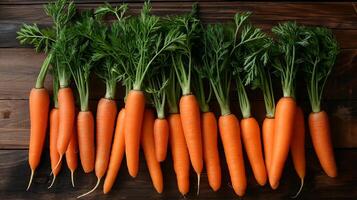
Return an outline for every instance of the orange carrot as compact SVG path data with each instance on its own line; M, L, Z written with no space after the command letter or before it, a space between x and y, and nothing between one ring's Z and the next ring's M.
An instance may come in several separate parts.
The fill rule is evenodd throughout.
M295 120L293 136L292 137L290 149L293 162L295 170L299 177L301 181L301 185L300 188L294 197L295 198L298 196L301 191L303 187L306 170L305 146L305 130L304 115L302 109L299 107L297 107L295 115Z
M154 133L155 149L156 157L159 162L165 161L167 153L167 149L169 133L169 126L167 121L164 117L163 119L157 118L156 120L155 118L154 129Z
M248 158L250 162L251 167L256 180L257 180L258 184L262 185L262 186L266 184L267 178L266 168L264 162L262 151L261 139L260 134L260 129L258 123L255 118L251 117L247 118L245 118L241 120L241 124L242 138Z
M106 173L109 161L113 135L116 117L117 113L117 109L116 102L113 100L105 98L101 98L99 102L98 101L96 120L96 146L97 144L96 152L95 169L95 173L97 178L97 182L93 189L88 192L77 197L80 198L85 196L93 192L99 185L102 178Z
M198 180L202 171L203 166L202 143L200 121L200 115L199 106L195 96L191 94L192 95L185 95L181 97L179 105L180 112L182 124L183 129L188 149L192 166L197 174Z
M324 110L319 112L312 112L309 116L309 125L310 133L314 149L316 153L322 167L326 174L331 177L337 177L337 169L333 151L333 147L330 134L330 129L328 117L327 113Z
M274 145L269 175L269 181L272 188L275 189L278 187L284 166L286 160L289 152L291 138L293 133L294 127L294 123L296 108L296 103L294 99L290 97L283 97L278 101L276 108L274 130Z
M124 140L125 138L124 131L125 109L126 108L122 108L118 115L116 125L113 142L112 147L109 164L103 187L103 191L106 195L111 189L115 181L121 165L124 155L125 148L125 144Z
M66 151L70 142L73 132L75 116L75 103L72 91L72 89L68 87L66 88L60 88L58 92L58 99L59 121L59 129L57 141L57 150L60 156L60 160L62 160L62 158Z
M30 93L29 99L30 121L30 131L29 156L29 163L31 170L31 175L29 183L26 190L30 188L34 174L34 173L40 162L41 156L46 135L49 107L50 100L49 99L49 95L46 89L42 88L38 89L37 88L33 88Z
M129 173L132 177L136 177L138 172L139 160L140 136L142 128L142 124L145 107L145 97L142 91L131 90L127 97L125 108L126 112L125 117L125 130L124 128L125 136L125 140L126 142L125 149L127 164L128 169Z
M92 172L94 170L95 156L94 134L94 120L92 112L88 111L81 111L78 113L77 120L77 130L78 138L79 152L81 164L84 171L86 173Z
M273 150L274 134L274 124L275 118L272 118L266 117L263 122L262 131L263 131L262 136L263 134L264 153L266 169L267 169L267 173L269 173L270 169L271 162ZM269 174L268 175L269 177Z
M232 114L224 115L219 117L219 127L221 138L223 145L227 163L233 188L236 194L240 196L244 195L246 190L247 184L243 156L241 140L240 135L240 131L238 119Z
M183 196L189 192L190 181L189 177L190 165L189 155L186 143L184 136L181 120L180 114L175 114L170 114L168 118L169 125L169 129L170 136L169 136L172 155L173 164L177 179L177 183L179 191Z
M76 126L75 126L73 130L73 132L69 145L65 154L67 165L71 172L71 182L73 187L75 187L74 180L74 173L78 166L78 144Z
M53 179L49 187L47 188L51 188L53 185L59 172L60 172L61 166L60 156L57 150L57 141L59 130L59 111L57 108L53 108L51 111L50 116L50 149L49 147L50 153L51 166L53 177Z
M217 121L215 116L213 112L205 112L201 114L201 122L203 142L203 152L209 184L211 188L215 191L216 191L220 188L221 184L221 171L219 155L218 151L217 136Z
M154 122L155 120L153 111L150 109L146 109L144 115L141 138L141 143L143 150L146 162L152 181L153 184L155 188L158 193L162 193L163 189L163 178L160 163L157 161L155 152L154 131Z

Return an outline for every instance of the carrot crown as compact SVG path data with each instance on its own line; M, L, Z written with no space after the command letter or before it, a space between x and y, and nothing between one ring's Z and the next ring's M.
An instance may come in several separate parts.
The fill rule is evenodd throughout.
M276 42L274 46L274 52L278 55L274 58L273 65L276 71L275 73L281 80L282 88L284 97L295 97L295 79L297 71L303 60L301 55L307 48L310 35L305 31L304 32L304 27L296 25L296 22L286 22L272 28L272 32L276 35Z
M166 93L165 91L168 84L168 77L164 74L166 74L166 72L159 68L160 72L155 73L152 78L148 81L148 86L146 89L146 93L147 91L150 95L150 99L154 105L155 108L159 119L164 119L165 117L165 109L166 97Z
M209 110L209 105L208 103L210 100L212 92L211 91L211 87L209 87L209 94L207 98L206 98L205 94L205 90L203 82L204 76L199 73L201 73L200 70L201 67L197 67L195 68L197 72L193 78L194 83L193 88L194 91L202 113L210 111Z
M308 49L303 53L304 63L304 69L306 76L308 93L311 106L313 112L320 112L321 108L321 100L323 92L324 87L327 79L331 72L336 60L337 55L339 51L338 44L332 33L329 29L320 27L313 28L307 28L307 32L311 35L309 42L310 44Z

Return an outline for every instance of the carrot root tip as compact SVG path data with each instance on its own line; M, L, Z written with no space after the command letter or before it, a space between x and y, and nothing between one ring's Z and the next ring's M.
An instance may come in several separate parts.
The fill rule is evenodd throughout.
M74 180L74 171L71 170L71 179L72 187L74 188L75 187Z
M200 175L201 174L197 173L197 197L199 195L200 189Z
M101 178L98 178L97 182L94 188L88 192L77 197L77 199L81 198L88 195L96 190L97 187L99 186Z
M290 198L294 199L297 198L301 192L303 188L304 182L304 178L301 178L301 182L300 187L298 191L295 195Z
M60 155L59 161L58 162L54 168L54 170L53 168L50 174L51 176L56 169L57 169L61 162L63 155Z
M50 185L47 189L49 189L53 186L56 179L56 175L55 177L54 175L52 181Z
M34 170L31 170L31 174L30 178L26 191L28 191L32 183L33 178L34 174Z

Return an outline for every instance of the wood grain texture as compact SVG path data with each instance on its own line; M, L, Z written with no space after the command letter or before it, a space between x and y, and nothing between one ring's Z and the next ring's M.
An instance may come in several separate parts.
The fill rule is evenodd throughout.
M0 100L0 149L27 149L29 140L29 125L28 100ZM329 115L331 123L331 129L334 146L341 148L357 148L357 101L328 101L323 104L323 106ZM252 112L259 122L261 124L265 116L265 110L263 101L256 100L252 102ZM239 109L239 105L237 101L231 102L232 112L241 118L241 114ZM305 113L305 120L307 116L311 109L309 103L304 101L300 103ZM211 109L215 112L218 117L219 114L219 105L215 102L211 102ZM90 110L95 113L97 104L97 100L92 100L90 103ZM122 105L122 101L117 103Z
M28 99L29 92L33 85L40 67L44 58L43 54L34 53L33 49L19 48L0 48L0 99ZM353 100L357 99L357 93L353 92L357 90L357 79L354 78L357 73L357 49L346 49L341 52L333 72L327 83L325 94L326 100L345 100L349 99ZM90 93L91 99L98 99L104 95L105 91L104 83L97 78L93 77L91 81ZM257 91L251 93L251 99L262 99L261 92ZM274 81L276 96L281 95L280 83ZM45 85L47 89L51 90L52 85L51 76L49 75ZM122 99L124 92L122 88L118 86L118 93L117 98ZM299 91L304 99L307 99L306 89ZM233 99L237 98L237 94L232 94ZM299 83L303 83L302 79L300 79ZM303 84L300 88L306 88ZM12 87L8 87L10 83Z
M30 172L27 161L27 150L0 150L0 175L2 178L0 181L0 195L2 199L74 199L76 196L85 192L92 188L96 181L94 174L84 174L80 168L75 175L76 188L71 188L69 170L64 166L53 188L49 190L47 188L51 180L48 154L44 154L41 164L36 173L33 184L29 192L25 191L26 186ZM226 200L239 198L233 192L230 185L228 177L227 168L224 163L223 154L221 154L222 168L222 187L217 193L213 192L208 186L206 173L202 174L200 195L196 198L195 193L195 176L191 169L191 187L190 192L186 198L182 197L177 190L176 183L170 156L163 164L165 188L163 194L157 194L153 188L151 182L143 157L141 155L139 174L136 179L132 179L127 173L126 162L122 163L118 178L111 192L107 195L102 194L102 187L100 187L92 194L85 199L129 199L133 200L140 199L214 199ZM305 186L301 194L299 199L357 199L357 170L357 162L350 162L351 158L357 158L357 150L336 150L337 164L339 168L339 176L334 179L327 177L322 171L313 152L309 150L307 153L307 177L305 181ZM289 160L285 169L280 186L276 191L271 190L268 186L262 187L257 185L248 166L247 165L248 183L248 187L246 195L243 199L288 199L295 193L299 186L299 181Z

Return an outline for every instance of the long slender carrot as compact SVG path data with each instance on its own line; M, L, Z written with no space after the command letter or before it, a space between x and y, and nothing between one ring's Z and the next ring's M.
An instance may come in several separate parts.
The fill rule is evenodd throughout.
M77 130L76 132L77 127L75 126L73 130L73 132L69 145L65 154L65 156L68 168L70 169L71 175L71 179L72 187L75 187L74 178L74 173L78 166L78 147Z
M58 98L59 120L59 130L57 142L57 150L60 156L60 160L62 160L62 158L66 151L70 142L73 132L75 116L75 103L72 90L72 89L68 87L66 88L60 88L58 92Z
M219 128L227 163L233 188L236 194L240 196L244 195L247 187L247 183L244 164L242 148L241 140L240 135L240 131L238 119L232 114L220 116L219 121Z
M274 134L274 124L275 118L272 118L266 117L263 122L262 129L263 143L264 147L264 151L265 163L268 175L269 177L269 174L271 162L273 150Z
M126 142L125 149L127 164L128 169L129 173L132 177L136 177L138 172L139 162L140 135L142 131L142 124L145 107L145 97L143 91L139 91L131 90L128 95L125 106L126 113L125 116L125 140Z
M184 136L181 120L180 114L170 114L168 118L169 126L169 131L170 135L169 137L171 149L172 157L174 168L175 173L176 173L178 189L182 195L186 195L189 192L190 182L189 176L190 166L189 154Z
M260 129L258 123L255 118L251 117L249 118L245 118L241 120L241 127L242 139L245 146L245 149L247 153L255 178L260 185L265 185L267 180L267 175L263 157L261 140L260 133Z
M167 149L169 133L169 127L168 123L166 119L162 119L156 118L158 119L155 119L154 127L154 131L155 151L157 160L160 162L164 161L166 158L167 153Z
M89 173L93 171L94 170L95 158L94 132L94 120L92 112L88 111L81 111L78 113L77 120L77 126L78 142L80 159L82 167L85 173Z
M152 181L153 184L155 188L158 193L162 193L163 191L163 178L160 163L157 161L156 156L155 150L154 133L154 123L155 119L153 111L150 109L146 109L144 115L142 130L141 139L141 146L142 146L146 162Z
M209 184L212 189L216 191L220 188L221 184L221 171L217 140L217 133L218 131L216 118L213 112L205 112L201 114L201 122L203 142L203 154L207 173Z
M31 170L31 177L28 185L27 190L29 189L33 179L34 173L40 162L40 160L46 135L49 107L49 95L46 89L42 88L40 89L32 88L29 99L30 119L30 131L29 156L29 163Z
M180 112L182 125L187 145L189 152L191 163L199 178L202 171L203 165L202 143L202 139L200 123L200 115L199 106L195 96L191 94L192 95L185 95L181 97L179 105Z
M319 112L312 112L309 116L309 125L310 133L314 149L322 167L326 174L331 177L337 177L337 169L333 151L333 147L330 134L330 129L328 117L327 113L324 110Z
M125 112L125 108L122 108L118 115L116 125L113 142L112 147L109 164L108 168L103 187L103 191L106 195L111 189L115 181L121 165L124 155L125 148L125 144L124 139L125 139L124 128Z
M272 188L275 189L278 187L279 183L282 173L285 162L287 158L290 146L290 143L294 128L294 124L296 108L296 103L294 99L287 97L283 97L278 101L276 108L274 130L274 145L269 175L269 181Z
M304 180L306 172L306 168L305 147L305 130L304 115L302 109L298 106L296 110L295 116L295 120L293 136L292 137L290 149L293 162L295 170L299 177L301 181L301 185L300 188L294 197L295 198L298 196L302 189L304 184Z
M49 147L50 153L51 166L53 177L52 181L49 187L50 189L53 185L59 172L60 172L61 166L60 156L56 148L59 128L59 111L57 108L53 108L50 113L50 149Z

